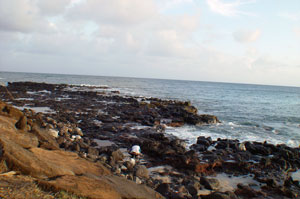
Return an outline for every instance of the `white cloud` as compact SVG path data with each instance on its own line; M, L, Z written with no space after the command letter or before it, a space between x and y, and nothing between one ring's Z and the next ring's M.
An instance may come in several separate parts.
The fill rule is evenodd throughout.
M37 3L41 2L45 2L47 1L24 0L11 0L7 1L3 0L0 0L0 30L5 31L20 32L24 33L37 32L50 32L55 30L54 24L49 22L47 19L42 16L42 12L46 11L45 9L40 9ZM65 0L59 0L54 1L49 1L49 5L52 4L56 6L55 1L57 3ZM53 11L52 8L47 8L47 11L47 12L51 10Z
M258 39L261 34L261 31L258 29L253 31L247 30L240 30L233 33L233 36L236 41L243 43L254 42Z
M185 50L184 43L179 36L177 31L173 30L161 30L154 33L149 41L147 48L147 52L151 55L158 56L169 56L180 57L184 55L186 51Z
M157 13L157 9L155 3L151 0L116 0L112 1L102 0L87 0L78 3L71 7L68 14L69 17L74 19L81 20L92 20L100 24L106 24L129 25L133 25L143 23L147 20L153 19Z
M11 0L7 1L3 0L0 0L0 30L9 31L23 31L27 32L33 29L35 29L35 27L41 23L41 22L37 16L38 12L38 10L36 6L29 0Z
M0 0L0 64L1 70L8 70L34 72L47 72L88 74L150 77L239 82L267 82L263 77L263 72L270 70L274 71L284 65L287 72L292 63L297 63L298 57L293 60L285 59L274 59L262 57L260 52L251 45L237 45L232 42L230 26L225 30L219 30L219 25L202 15L207 12L194 12L193 0L50 0ZM244 4L256 2L248 0L206 0L212 11L227 16L236 16L251 13L246 13L240 10ZM240 30L233 33L234 39L239 42L245 43L257 41L262 30ZM251 77L255 73L262 74L259 81ZM161 4L171 9L166 12L161 12ZM239 49L248 48L246 55L241 55ZM295 27L294 32L300 36L300 29ZM225 49L225 43L231 46ZM289 64L280 64L280 60L284 62ZM204 44L205 39L211 39ZM273 80L270 75L267 80Z
M256 0L236 0L229 3L226 3L221 0L206 0L207 3L211 10L212 11L219 14L226 16L230 16L247 15L255 15L252 13L244 12L239 9L240 7L241 6L245 4L251 4L256 2Z
M287 12L282 12L278 14L278 16L292 21L300 21L300 13L298 12L299 13Z
M265 56L260 56L252 62L252 67L255 68L259 68L270 69L286 67L288 65L285 63L283 63L277 60L276 60L272 57L268 55L263 55Z
M160 6L158 6L161 10L165 10L170 9L177 6L187 4L193 3L195 1L193 0L157 0L157 4Z
M185 15L181 16L178 20L178 25L182 27L179 28L183 29L183 30L188 32L195 31L199 28L199 16L195 15L194 16L188 15Z
M293 33L294 32L296 36L300 38L300 27L296 27L293 29Z
M37 5L41 11L42 14L47 15L57 15L61 14L65 11L66 7L72 3L72 0L49 0L51 1L43 0L39 0L38 2L37 0Z

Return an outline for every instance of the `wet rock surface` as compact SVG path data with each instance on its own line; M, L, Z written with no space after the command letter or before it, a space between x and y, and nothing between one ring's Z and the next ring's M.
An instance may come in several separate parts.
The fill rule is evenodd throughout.
M136 184L146 185L167 198L292 198L298 198L300 191L299 181L292 179L291 173L298 170L300 166L299 148L293 148L283 145L273 145L268 143L248 142L241 143L237 140L222 139L214 140L208 137L198 137L197 142L188 149L184 141L164 133L166 126L177 127L184 125L211 125L221 122L213 115L197 115L197 109L187 102L149 98L126 96L105 87L89 87L70 85L63 85L27 82L9 83L7 87L15 99L13 100L4 91L0 91L1 99L15 106L26 108L23 112L19 112L4 103L0 104L2 115L10 116L14 120L15 128L21 131L30 131L33 137L21 136L19 140L26 140L21 147L39 147L39 150L34 150L37 154L41 150L47 150L54 151L60 149L75 152L81 157L91 162L97 162L120 178L129 180ZM129 153L133 145L141 146L142 156L133 159ZM62 182L64 178L69 180L73 178L69 174L68 177L60 177L47 183L54 186ZM44 113L35 112L33 107L48 107ZM72 190L73 184L64 184ZM29 145L29 139L33 140L33 146ZM77 182L82 184L83 177ZM10 139L7 135L3 139ZM221 173L224 178L219 178Z

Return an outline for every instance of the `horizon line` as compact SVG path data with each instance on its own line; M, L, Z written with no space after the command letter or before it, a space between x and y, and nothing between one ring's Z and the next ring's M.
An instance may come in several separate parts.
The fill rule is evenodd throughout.
M122 76L114 75L116 76L108 75L102 75L82 74L78 74L62 73L36 72L32 72L14 71L0 71L1 74L1 72L8 73L17 73L36 74L40 74L59 75L64 75L83 76L100 77L104 77L123 78L127 78L144 79L161 80L178 81L182 81L201 82L213 83L232 84L250 85L259 86L266 86L285 87L300 88L300 86L292 85L288 85L268 84L259 83L239 82L231 82L221 81L203 80L183 79L177 79L149 77L145 77L129 76ZM2 78L1 76L0 79Z

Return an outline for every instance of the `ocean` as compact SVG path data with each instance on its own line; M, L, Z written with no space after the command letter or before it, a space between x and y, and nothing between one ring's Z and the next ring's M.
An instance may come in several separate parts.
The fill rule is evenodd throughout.
M237 139L241 141L258 141L262 142L266 141L275 144L284 144L294 147L298 147L300 143L300 87L273 86L242 84L195 81L171 80L136 78L95 76L73 75L48 74L24 73L0 72L0 83L4 84L15 81L28 81L52 83L61 83L81 85L105 85L115 90L119 90L124 95L135 96L156 97L164 99L172 99L186 101L190 101L198 110L199 114L212 114L217 116L221 122L220 124L203 126L185 126L178 128L167 128L166 133L174 135L187 140L188 144L194 144L198 136L209 136L213 139L222 138Z

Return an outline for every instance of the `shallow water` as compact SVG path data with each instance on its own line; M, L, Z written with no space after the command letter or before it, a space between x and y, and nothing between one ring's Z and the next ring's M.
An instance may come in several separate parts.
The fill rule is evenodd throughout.
M111 141L107 140L103 140L95 139L93 141L97 143L96 149L97 148L107 147L110 146L115 145L115 143Z
M21 106L14 106L20 110L29 109L31 109L36 112L47 113L54 113L56 112L48 107L33 107L25 105L26 106L19 107Z
M209 82L189 81L150 79L135 78L113 77L84 76L76 75L39 74L25 73L12 73L0 72L0 83L5 83L13 81L30 81L54 83L58 83L94 85L108 87L112 90L119 90L122 95L156 97L165 99L188 100L197 107L200 114L212 114L217 116L223 122L220 124L200 127L190 126L186 126L175 129L168 129L166 132L188 140L190 144L194 143L198 136L210 136L214 139L221 137L222 138L238 139L242 141L248 140L253 141L267 141L274 144L279 144L283 143L295 147L300 145L300 88L296 87L269 86L259 85L238 84Z
M291 176L292 177L294 181L300 181L300 170L296 170L298 171L292 173Z
M223 192L230 191L234 191L237 187L238 184L248 185L252 188L258 190L260 189L259 182L255 181L253 178L248 175L242 176L230 176L224 173L220 174L219 174L214 178L218 179L218 180L220 184L219 191Z

